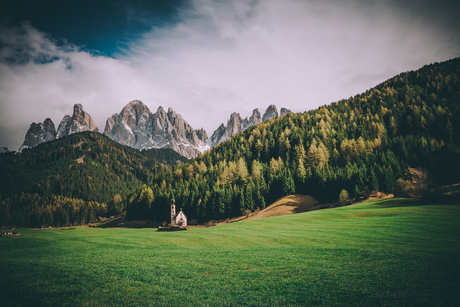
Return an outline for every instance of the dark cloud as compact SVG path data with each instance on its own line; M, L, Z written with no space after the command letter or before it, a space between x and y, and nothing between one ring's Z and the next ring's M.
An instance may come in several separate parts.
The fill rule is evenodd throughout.
M0 23L11 25L18 25L26 22L56 38L64 38L70 42L80 46L85 50L110 56L119 51L119 45L123 45L155 26L159 27L179 22L176 18L179 7L183 7L184 0L159 0L153 1L131 0L96 0L63 1L51 0L46 1L24 0L16 0L14 1L2 1L0 5Z

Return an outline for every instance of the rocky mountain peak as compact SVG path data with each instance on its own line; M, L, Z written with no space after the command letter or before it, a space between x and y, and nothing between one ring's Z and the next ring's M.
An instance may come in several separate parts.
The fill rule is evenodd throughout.
M123 111L119 114L121 114L125 117L135 117L137 118L147 111L150 113L150 111L147 106L143 104L140 100L134 100L130 102L121 110Z
M155 113L165 113L166 115L166 113L162 106L160 106L157 108L157 112Z
M230 133L230 137L242 131L242 124L241 117L239 113L238 113L235 112L231 114L230 118L227 123L227 129L228 129Z
M114 140L118 140L119 143L130 146L134 146L137 142L141 144L148 144L148 140L139 129L135 129L140 125L144 125L149 126L151 113L148 107L138 100L133 100L126 105L119 114L117 113L107 119L104 134Z
M280 112L280 116L284 116L285 115L293 113L288 109L284 108L281 108Z
M251 126L256 125L261 122L261 117L258 108L254 109L250 118L248 120L247 116L243 121L241 118L240 114L236 112L232 113L229 120L227 122L227 126L221 124L211 137L211 142L212 146L214 146L225 141L229 139L234 135L245 130Z
M57 130L57 134L56 138L61 138L67 136L70 129L71 123L71 118L69 115L65 115L61 121L59 125Z
M254 109L251 118L250 116L250 121L260 122L262 117L261 118L261 114L258 108Z
M143 102L139 100L133 100L129 102L125 107L131 107L131 108L135 106L144 106Z
M97 132L99 131L96 125L89 114L84 111L81 104L75 104L73 108L73 112L72 117L65 115L61 121L58 127L56 138L60 138L76 133L86 131L93 131Z
M56 135L56 130L55 126L53 122L50 118L46 118L43 124L43 128L46 134L48 139L55 139Z
M198 130L195 130L198 137L201 141L206 142L208 138L207 132L202 128Z
M213 147L222 142L228 139L228 137L223 138L227 130L225 125L222 123L214 132L211 137L211 144Z
M243 130L245 130L251 126L256 125L262 121L261 119L261 115L257 107L256 109L254 109L252 114L248 121L248 119L246 117L243 121Z
M233 121L231 122L235 121L235 117L237 121L241 121L241 117L239 113L235 112L233 112L230 116L230 120L228 121Z
M85 111L83 111L83 106L80 104L74 104L73 108L73 112L74 116L75 114L77 115Z
M56 139L56 130L54 124L50 118L46 118L44 123L38 123L33 122L28 130L26 134L25 139L22 145L19 149L20 153L24 149L28 148L32 148L38 145L46 142L51 141Z
M167 114L163 107L159 106L156 113L151 113L149 109L140 101L132 101L124 108L120 114L115 114L108 118L105 127L104 134L116 142L139 149L158 148L170 148L178 152L188 158L196 157L199 153L209 149L205 142L207 138L207 133L203 129L195 130L185 121L181 115L177 113L169 106ZM125 114L129 112L129 117ZM128 112L124 109L131 110Z
M268 120L273 118L278 117L278 111L276 106L274 105L270 105L266 110L263 116L263 121Z
M226 126L222 123L214 132L210 139L210 143L214 146L225 141L229 139L234 135L245 130L250 127L258 124L261 122L269 119L278 117L278 111L276 105L270 105L266 110L262 118L261 114L258 108L254 109L250 118L248 119L247 117L242 120L240 114L235 112L231 114ZM291 113L291 111L285 108L281 108L281 115L285 115Z
M167 115L168 119L171 123L176 129L181 129L182 124L185 122L181 115L177 114L170 106L168 109Z

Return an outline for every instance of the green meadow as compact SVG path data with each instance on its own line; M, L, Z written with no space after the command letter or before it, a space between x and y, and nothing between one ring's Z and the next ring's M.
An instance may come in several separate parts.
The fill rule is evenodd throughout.
M460 204L422 204L413 200L391 199L363 203L344 207L222 225L209 228L197 228L181 232L158 232L154 229L123 229L27 230L20 230L20 237L0 237L0 306L298 306L460 306Z

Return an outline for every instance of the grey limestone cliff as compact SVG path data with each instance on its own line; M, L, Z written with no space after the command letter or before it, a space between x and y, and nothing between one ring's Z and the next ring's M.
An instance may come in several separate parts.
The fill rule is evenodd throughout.
M89 114L84 111L81 104L75 104L73 108L73 113L72 117L65 115L58 126L56 138L57 139L76 133L86 131L92 131L97 132L99 131L97 127Z
M38 123L33 122L30 126L25 136L24 142L19 149L19 152L27 148L32 148L38 145L46 142L51 141L56 139L56 130L54 124L50 118L48 118L42 123Z
M281 108L280 112L280 116L284 116L285 115L293 113L288 109L284 108Z
M249 120L247 117L242 120L240 114L235 112L231 114L230 118L227 122L227 127L223 123L216 129L211 137L211 142L212 146L216 146L216 145L225 141L229 139L234 135L243 131L252 126L259 124L262 120L261 114L257 108L255 108ZM270 105L267 109L264 114L263 120L265 120L279 116L275 105Z
M278 117L278 113L277 109L275 105L270 105L265 112L263 116L262 122L267 120Z
M181 115L177 113L170 107L167 113L160 105L155 114L151 112L148 107L138 100L135 100L128 103L119 114L115 114L107 119L104 134L116 142L139 149L158 148L170 148L188 158L192 158L205 151L210 147L206 145L207 133L203 129L195 130L185 121Z
M25 139L22 145L19 149L19 152L27 148L32 148L40 144L55 140L74 133L85 131L93 131L98 132L98 129L95 124L90 115L84 111L81 104L75 104L73 108L73 113L72 117L68 115L64 116L59 125L57 130L55 129L55 125L49 117L42 123L32 123L26 134Z

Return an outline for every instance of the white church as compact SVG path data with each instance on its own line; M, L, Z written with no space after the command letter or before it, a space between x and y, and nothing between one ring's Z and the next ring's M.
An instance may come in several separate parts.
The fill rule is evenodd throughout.
M183 212L182 209L176 215L175 201L176 200L172 199L171 208L171 226L187 227L187 218Z

